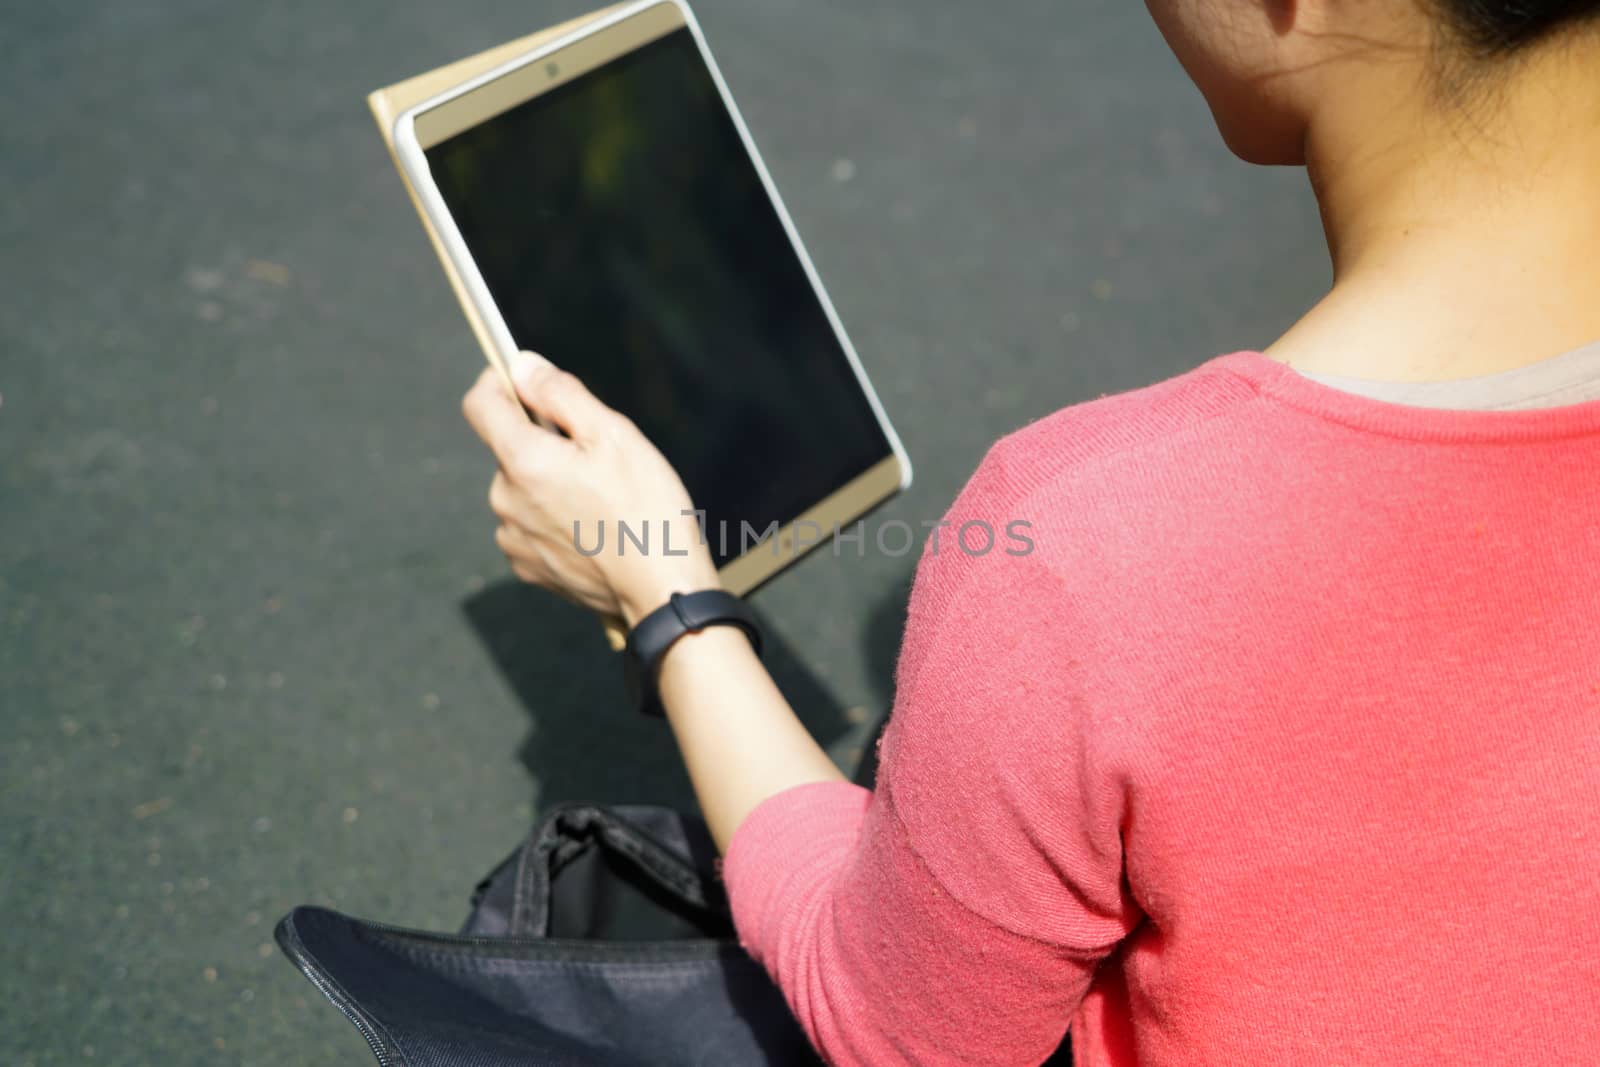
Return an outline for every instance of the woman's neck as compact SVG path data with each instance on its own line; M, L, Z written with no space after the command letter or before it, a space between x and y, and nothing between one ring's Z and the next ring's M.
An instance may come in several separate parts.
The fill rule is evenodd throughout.
M1266 353L1308 371L1401 381L1461 378L1511 369L1600 338L1600 80L1600 38L1563 41L1489 71L1475 94L1454 103L1418 77L1416 65L1378 56L1360 60L1369 65L1311 118L1306 156L1333 263L1334 287Z

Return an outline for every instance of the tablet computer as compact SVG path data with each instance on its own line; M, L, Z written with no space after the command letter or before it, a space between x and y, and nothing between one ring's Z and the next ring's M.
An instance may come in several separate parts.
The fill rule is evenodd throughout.
M529 348L577 375L604 402L630 416L678 470L698 508L726 587L743 594L911 482L911 468L687 6L675 0L643 0L608 10L398 114L391 133L395 153L492 362Z

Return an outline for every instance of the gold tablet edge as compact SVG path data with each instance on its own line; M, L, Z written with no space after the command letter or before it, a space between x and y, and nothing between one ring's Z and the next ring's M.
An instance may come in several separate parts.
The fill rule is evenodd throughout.
M394 140L395 120L405 111L497 67L626 6L617 4L580 16L372 92L366 98L396 170L469 325L489 364L499 370L509 383L509 373L498 352L491 331L481 317L418 193L406 174Z
M662 0L616 23L572 41L537 62L529 62L472 91L460 94L415 115L413 127L418 146L425 150L562 85L687 25L681 9L669 0ZM584 21L590 22L608 12L599 12Z
M724 587L740 596L746 596L768 579L806 555L831 542L836 524L842 531L846 525L862 517L900 489L903 475L899 456L890 454L780 528L775 534L724 565L719 571ZM819 533L817 541L797 550L794 546L797 529L803 523L814 523ZM739 531L729 530L730 539L738 536ZM716 538L716 532L708 531L709 537Z

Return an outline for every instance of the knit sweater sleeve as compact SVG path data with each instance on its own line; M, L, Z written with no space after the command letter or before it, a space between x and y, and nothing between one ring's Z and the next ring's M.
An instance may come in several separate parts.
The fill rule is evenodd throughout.
M949 512L939 540L926 542L913 591L897 677L897 698L883 743L876 791L839 782L801 786L771 797L748 816L730 843L724 869L740 940L772 974L817 1048L834 1064L1038 1063L1058 1044L1100 961L1138 921L1121 869L1122 790L1095 757L1084 722L1085 696L1074 683L1070 634L1064 631L1068 593L1045 545L1023 551L1026 528L1005 529L1031 497L1019 489L1002 442L990 455Z

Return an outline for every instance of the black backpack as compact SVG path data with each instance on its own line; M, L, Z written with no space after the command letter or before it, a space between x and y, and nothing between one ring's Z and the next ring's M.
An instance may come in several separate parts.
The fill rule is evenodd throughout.
M632 1066L768 1064L781 1067L819 1062L774 983L737 943L716 867L716 850L702 821L662 807L565 804L545 814L526 841L477 886L468 921L456 936L371 923L319 907L299 906L277 925L277 941L293 963L363 1033L380 1065L417 1067L523 1067L530 1064Z

